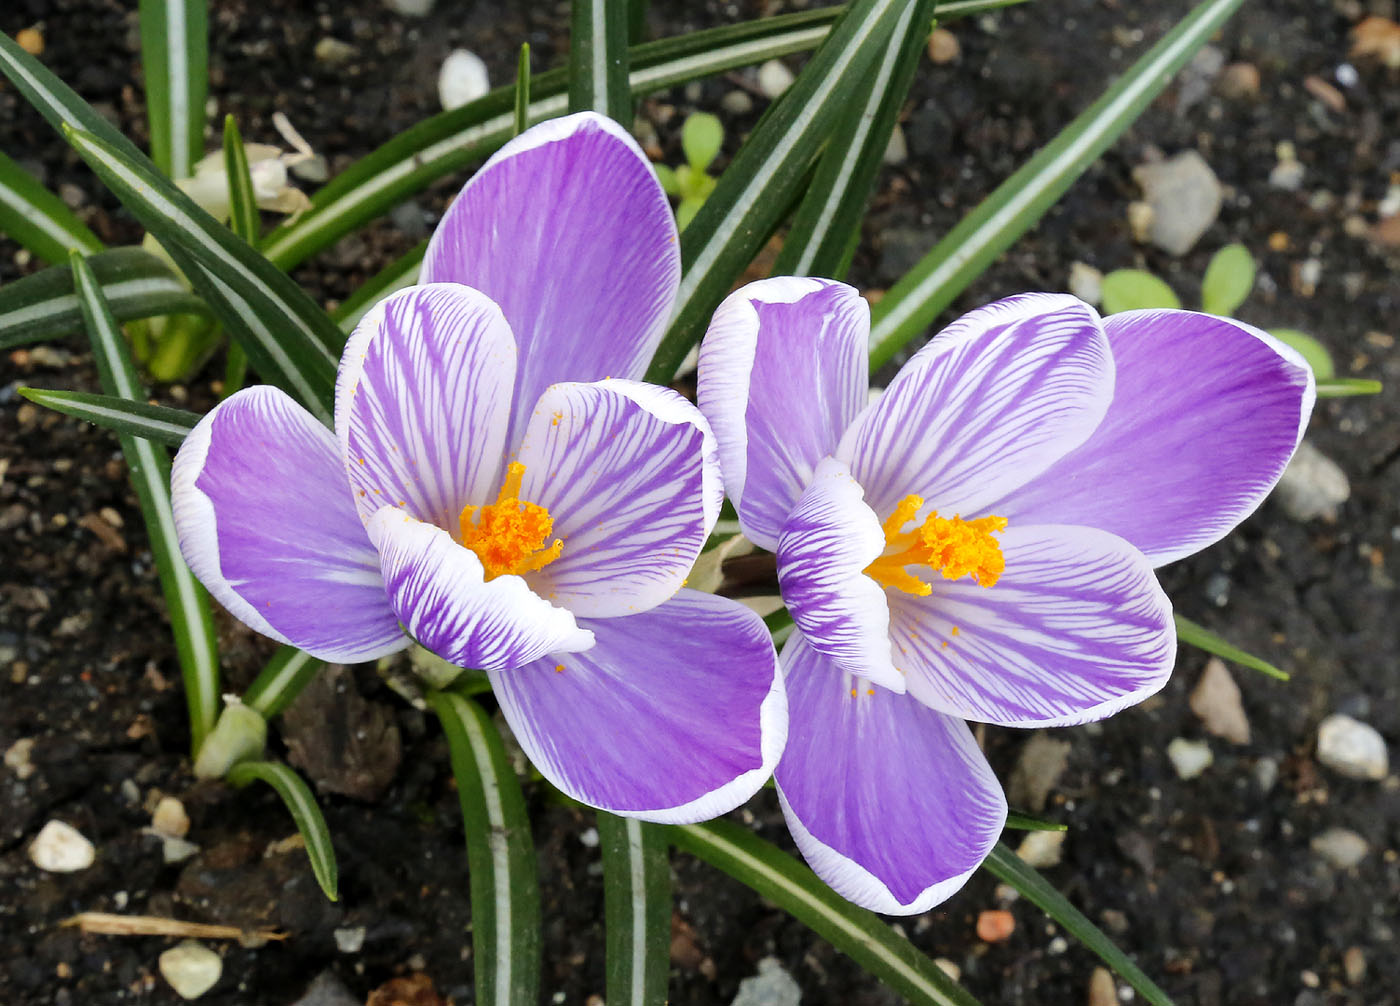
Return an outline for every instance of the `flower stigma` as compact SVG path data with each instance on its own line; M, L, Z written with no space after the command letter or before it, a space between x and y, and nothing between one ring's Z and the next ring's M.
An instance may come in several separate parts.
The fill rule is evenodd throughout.
M508 466L506 476L495 502L482 506L465 506L460 515L461 543L475 553L483 564L486 581L505 574L518 575L539 570L560 556L563 546L562 540L556 539L546 547L545 543L553 529L552 517L545 507L519 498L525 467L523 463L513 462Z
M932 587L905 568L925 565L951 581L970 575L980 587L992 587L1006 567L1000 544L993 536L1007 527L1007 518L991 515L965 522L960 516L941 518L936 511L931 512L918 527L908 531L903 530L923 505L923 498L908 494L882 524L886 542L885 552L863 571L885 586L919 596L928 596Z

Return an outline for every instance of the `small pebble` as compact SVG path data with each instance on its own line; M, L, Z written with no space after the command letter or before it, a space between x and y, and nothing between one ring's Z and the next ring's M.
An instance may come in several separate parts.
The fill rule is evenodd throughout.
M95 860L95 849L92 843L72 826L62 821L55 819L49 821L38 834L29 847L29 858L38 868L47 872L67 873L80 871L92 866Z
M1057 956L1062 955L1068 951L1069 945L1068 941L1062 936L1055 936L1047 946L1047 953L1053 956Z
M1082 262L1073 262L1070 267L1068 279L1069 292L1084 302L1097 307L1101 302L1103 273L1098 269Z
M720 106L723 111L731 115L738 116L749 115L753 110L753 98L745 91L736 89L726 93L720 100Z
M332 37L324 37L316 43L313 54L316 61L330 65L340 65L353 59L357 51L353 45Z
M1360 947L1353 946L1344 951L1343 962L1343 968L1347 981L1353 985L1359 985L1365 976L1367 965L1365 953Z
M1354 831L1340 827L1331 827L1313 838L1310 844L1310 848L1337 869L1349 869L1359 864L1369 852L1370 848L1366 840Z
M1190 709L1200 718L1207 732L1236 744L1248 744L1250 739L1250 726L1241 702L1241 693L1223 661L1212 657L1207 663L1200 680L1189 698Z
M771 99L775 99L785 92L792 84L795 78L791 70L781 61L773 59L762 64L759 68L757 76L758 87L763 94Z
M738 993L732 1001L732 1006L799 1006L801 999L801 988L775 957L765 957L758 962L756 975L743 979L739 984Z
M1268 757L1263 757L1254 765L1254 774L1256 782L1262 793L1269 793L1277 782L1279 773L1279 764L1275 759Z
M1297 521L1308 521L1319 518L1329 521L1336 519L1339 506L1350 498L1350 485L1346 474L1337 464L1306 440L1303 440L1280 478L1272 496L1288 516Z
M383 0L385 6L393 12L404 16L415 17L423 17L430 13L434 6L435 0Z
M1015 929L1015 918L1011 912L1004 910L985 910L978 914L976 925L976 933L981 940L988 943L998 943L1009 939Z
M438 80L439 99L444 110L451 110L467 104L487 94L490 89L487 67L482 59L474 53L464 49L456 49L447 56L440 69Z
M1388 773L1388 751L1385 741L1373 727L1344 714L1335 714L1326 718L1319 726L1317 749L1318 760L1338 774L1354 779L1371 780L1383 779Z
M1039 870L1055 866L1061 861L1062 849L1068 832L1060 831L1032 831L1027 833L1017 848L1017 855L1029 865Z
M1188 149L1166 160L1145 163L1133 169L1133 177L1144 193L1143 199L1152 207L1153 216L1148 235L1151 242L1169 254L1179 256L1189 251L1217 218L1223 202L1223 187L1203 156L1195 150Z
M160 834L173 837L182 838L187 835L190 827L190 820L181 801L171 796L162 796L158 802L152 815L152 828Z
M38 56L42 54L45 48L45 40L41 31L37 28L32 27L19 30L15 36L16 43L27 53L34 56Z
M599 833L596 828L590 827L582 832L579 836L580 843L589 848L598 848L600 841Z
M363 926L336 928L333 933L337 948L341 953L350 954L358 953L363 947L366 937L367 929Z
M1207 742L1178 737L1168 744L1167 754L1180 778L1187 780L1199 777L1213 762L1213 754Z
M904 163L908 157L908 145L902 128L897 122L893 128L883 156L883 163L887 165L898 165Z
M960 45L957 38L951 31L939 27L930 34L927 46L928 55L932 62L941 65L956 62L960 57Z
M934 964L948 976L953 981L959 981L961 977L961 969L956 963L947 958L940 957L934 960Z
M1128 204L1126 215L1130 231L1134 240L1140 243L1146 242L1149 238L1155 218L1155 212L1151 205L1143 201L1133 201Z
M1116 984L1110 972L1102 967L1096 967L1091 975L1087 997L1088 1006L1116 1006L1118 1002Z
M218 981L222 972L222 960L216 952L194 940L186 940L160 954L158 961L159 972L183 999L194 1000L208 992Z
M1259 70L1251 63L1241 62L1228 65L1222 72L1217 84L1217 88L1222 96L1231 100L1245 100L1254 98L1259 94L1261 83Z
M34 767L30 759L35 742L34 738L21 738L13 743L5 752L3 761L6 767L12 771L18 779L24 780L30 777L34 771Z

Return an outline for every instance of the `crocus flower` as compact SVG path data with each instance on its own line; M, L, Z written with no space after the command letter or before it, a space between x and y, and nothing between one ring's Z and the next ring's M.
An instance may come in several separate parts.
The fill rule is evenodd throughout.
M277 388L249 387L213 409L187 437L173 466L173 505L183 554L208 590L246 625L332 662L364 661L395 652L414 639L452 664L486 670L509 726L538 769L565 793L596 808L657 821L692 821L720 814L747 799L770 774L784 741L787 711L775 654L761 620L736 602L680 588L717 517L722 495L714 439L698 409L673 392L638 382L670 313L680 275L675 228L664 194L631 136L601 116L582 114L546 122L511 141L472 178L443 219L425 255L423 285L398 292L368 311L345 347L338 374L332 433Z
M885 913L919 913L956 891L993 847L1006 817L1006 800L964 720L1020 727L1076 724L1108 715L1161 689L1173 665L1176 644L1170 605L1152 570L1221 538L1265 497L1296 448L1315 396L1311 373L1296 353L1253 328L1228 319L1178 311L1130 312L1101 320L1091 308L1069 296L1034 294L1003 300L959 318L912 358L877 400L867 405L868 308L852 288L827 280L779 278L747 285L720 305L701 348L698 400L717 436L726 486L748 538L775 552L780 589L797 626L781 653L793 726L775 777L789 828L812 867L842 896Z

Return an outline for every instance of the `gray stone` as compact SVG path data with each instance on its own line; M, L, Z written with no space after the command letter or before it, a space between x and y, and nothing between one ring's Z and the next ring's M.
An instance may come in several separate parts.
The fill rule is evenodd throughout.
M1339 466L1305 439L1282 475L1273 493L1275 499L1287 515L1295 520L1306 521L1321 518L1331 521L1336 519L1338 507L1350 497L1350 485L1346 474Z
M362 1006L364 999L353 996L339 978L330 970L323 972L314 979L300 999L296 1000L291 1006Z
M1337 869L1349 869L1358 865L1370 850L1369 844L1362 836L1351 830L1340 827L1331 827L1313 838L1310 844L1311 849Z
M1148 235L1150 241L1170 254L1180 256L1189 251L1217 218L1222 205L1223 193L1220 183L1203 157L1195 150L1187 150L1167 160L1144 164L1134 170L1134 178L1143 190L1145 200L1154 212Z
M451 110L467 104L487 94L490 89L488 70L483 60L473 52L463 49L456 49L447 56L441 66L438 79L438 90L440 102L444 110Z
M216 952L194 940L186 940L162 953L158 960L158 967L163 977L182 998L192 1000L199 998L211 989L218 981L222 972L222 960Z
M1384 739L1373 727L1344 714L1335 714L1326 718L1319 726L1317 749L1318 760L1330 769L1349 778L1364 780L1380 780L1388 774L1388 750Z
M1213 754L1207 742L1178 737L1170 742L1167 748L1167 754L1180 778L1187 780L1195 778L1203 773L1213 762Z
M796 78L793 73L781 60L773 59L762 64L758 69L757 78L758 87L763 94L771 99L775 99L785 92L792 84Z
M1200 680L1189 699L1190 708L1200 719L1208 732L1237 744L1248 744L1250 739L1250 726L1241 702L1241 693L1223 661L1212 657L1207 663Z
M1037 869L1043 869L1055 866L1061 861L1062 852L1067 832L1055 831L1032 831L1027 833L1017 848L1017 855L1029 865Z
M1037 813L1045 808L1048 797L1067 767L1071 748L1071 742L1056 739L1044 732L1036 732L1025 742L1008 782L1008 798L1014 806L1023 807Z
M330 65L339 65L348 62L354 58L357 53L356 47L339 39L331 37L324 37L317 42L314 51L314 58L319 62Z
M95 848L87 838L66 822L55 819L49 821L29 846L29 857L36 867L47 872L65 873L81 871L91 866L95 860Z
M758 974L740 981L738 993L732 1002L732 1006L799 1006L801 999L801 990L793 978L775 958L769 957L758 961Z
M753 99L745 90L736 89L726 93L721 99L720 104L722 110L731 115L740 116L750 114L753 110Z
M1103 274L1099 269L1082 262L1073 262L1070 267L1068 278L1069 292L1084 302L1093 306L1098 306L1102 299L1102 286Z

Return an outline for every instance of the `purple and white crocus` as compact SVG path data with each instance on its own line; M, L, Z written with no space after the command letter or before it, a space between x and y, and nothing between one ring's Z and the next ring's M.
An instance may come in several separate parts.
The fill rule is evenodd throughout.
M1130 312L1105 319L1069 296L1030 294L994 303L958 319L913 357L873 404L867 396L868 307L848 285L817 279L778 278L750 284L730 296L716 312L700 353L699 402L717 437L725 483L747 537L776 554L779 585L797 627L781 653L792 719L789 743L776 772L782 807L798 846L820 877L853 902L887 913L921 912L957 891L994 845L1007 814L1004 795L964 720L1020 727L1074 724L1106 716L1157 692L1171 672L1176 643L1171 610L1152 569L1217 541L1257 506L1280 476L1302 435L1316 394L1311 372L1298 355L1260 331L1228 319L1178 311Z
M516 738L543 775L571 797L613 813L664 822L690 822L721 814L746 800L769 777L786 738L786 701L772 643L760 619L736 602L681 588L718 515L723 493L714 438L698 409L671 390L638 383L672 310L680 273L676 230L666 198L635 141L608 119L586 113L545 122L509 142L469 181L438 227L425 256L422 285L394 294L367 313L341 356L331 432L275 387L251 387L215 407L187 437L173 466L173 506L183 554L212 595L251 628L331 662L370 661L417 641L452 664L485 670Z

